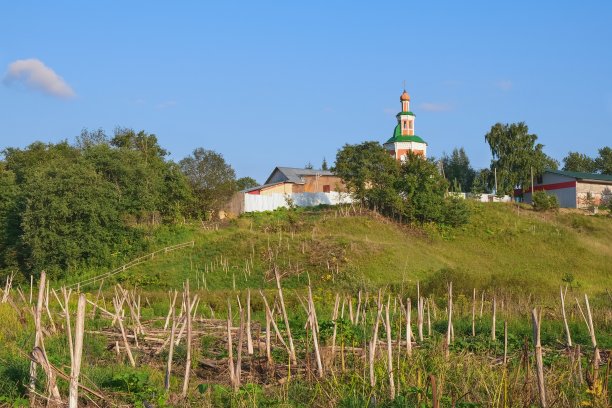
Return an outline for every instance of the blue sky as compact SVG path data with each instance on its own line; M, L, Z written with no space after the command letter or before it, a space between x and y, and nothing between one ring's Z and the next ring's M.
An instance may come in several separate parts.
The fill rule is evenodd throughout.
M385 141L392 135L404 79L412 99L416 133L429 142L429 154L437 156L463 145L475 167L487 167L491 156L483 137L493 123L525 121L545 146L545 151L560 161L569 150L595 155L597 148L612 144L612 2L527 1L499 2L382 1L260 2L111 2L23 1L3 3L0 21L0 147L25 146L37 140L48 142L73 139L84 128L103 128L110 134L116 125L154 132L176 161L200 146L220 152L241 176L253 176L261 183L276 165L299 167L310 161L317 167L325 156L331 163L341 145L369 140ZM22 70L38 70L38 82L25 83ZM38 60L19 65L10 65L20 60Z

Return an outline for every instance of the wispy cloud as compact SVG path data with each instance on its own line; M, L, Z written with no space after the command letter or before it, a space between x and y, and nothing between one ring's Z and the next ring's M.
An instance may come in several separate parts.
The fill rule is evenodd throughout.
M173 107L177 105L177 102L174 100L167 100L169 101L165 101L158 104L156 106L157 109L167 109Z
M442 103L424 102L419 105L419 108L423 110L423 111L432 112L446 112L452 110L452 106L450 104Z
M37 59L25 59L21 60L17 60L9 64L8 70L3 81L5 85L10 85L20 83L33 90L39 91L52 96L68 99L76 96L74 90L53 70Z
M508 91L512 89L513 88L513 84L512 81L508 80L501 80L496 83L496 86L503 91Z

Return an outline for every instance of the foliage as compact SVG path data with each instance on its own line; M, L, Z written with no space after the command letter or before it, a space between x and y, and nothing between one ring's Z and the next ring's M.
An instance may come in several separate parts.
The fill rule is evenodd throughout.
M260 185L259 184L254 178L250 177L243 177L236 180L236 190L240 191L243 190L256 187Z
M442 158L442 163L444 171L444 174L447 180L452 183L457 183L459 187L455 192L464 192L471 191L473 183L476 173L470 165L469 159L463 147L459 148L454 148L450 156L444 154Z
M446 199L445 199L443 207L442 219L442 223L449 226L453 227L457 227L468 223L470 217L471 211L465 200L460 198L450 196Z
M530 134L527 125L523 122L510 124L504 124L498 123L492 126L489 132L484 137L490 147L493 158L490 170L497 169L498 187L498 192L514 195L514 189L518 187L525 188L530 185L531 171L533 170L534 177L540 175L546 168L557 169L558 163L543 152L543 145L536 142L538 137L534 134Z
M325 171L329 170L329 168L326 158L324 157L322 162L321 169L321 170Z
M559 208L559 203L557 197L554 195L550 195L543 191L535 191L533 194L533 206L536 211L540 211L555 210Z
M236 190L236 186L235 171L225 160L222 155L216 152L202 148L196 148L191 155L181 160L179 164L183 172L189 181L195 197L192 207L192 214L199 216L210 216L212 212L220 210Z
M365 142L358 145L346 145L338 151L336 158L335 169L336 174L344 180L348 189L356 199L364 204L368 203L372 206L379 202L378 197L393 195L389 190L399 173L399 166L396 160L388 154L386 150L377 142Z
M74 146L64 142L53 144L34 143L24 149L8 148L3 152L4 160L0 165L0 269L20 269L24 274L39 273L43 268L56 277L80 268L106 267L132 256L146 247L145 230L137 227L141 225L155 226L165 221L172 222L183 215L191 194L187 181L176 164L163 158L167 153L158 145L155 135L118 128L110 141L101 129L93 132L83 129Z
M599 172L603 174L607 174L612 175L612 147L607 146L598 150L599 156L595 160L596 167Z
M492 180L493 174L490 169L485 168L477 171L476 170L470 191L475 194L482 194L487 193L493 190L494 186Z
M597 171L597 165L595 160L584 154L576 152L569 152L567 156L563 159L564 165L563 170L568 171L593 173Z

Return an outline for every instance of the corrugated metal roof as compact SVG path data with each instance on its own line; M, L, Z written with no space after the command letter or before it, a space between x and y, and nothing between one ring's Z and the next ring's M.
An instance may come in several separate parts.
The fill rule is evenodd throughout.
M304 169L300 168L282 167L276 167L266 181L265 184L268 184L271 179L277 171L280 172L282 176L284 176L285 180L293 183L300 184L304 184L303 176L333 176L334 174L330 171L326 170Z
M606 174L591 173L577 172L557 170L546 170L546 172L574 178L584 180L589 180L612 181L612 175Z

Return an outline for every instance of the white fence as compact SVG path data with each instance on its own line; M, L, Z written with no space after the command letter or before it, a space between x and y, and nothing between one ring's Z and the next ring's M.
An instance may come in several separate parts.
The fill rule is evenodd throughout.
M295 206L303 207L316 206L322 204L333 205L351 203L352 200L349 194L345 193L332 192L328 193L318 192L320 193L305 193L279 194L281 193L262 195L244 194L244 212L270 211L282 207L288 207L291 200Z

